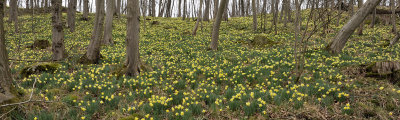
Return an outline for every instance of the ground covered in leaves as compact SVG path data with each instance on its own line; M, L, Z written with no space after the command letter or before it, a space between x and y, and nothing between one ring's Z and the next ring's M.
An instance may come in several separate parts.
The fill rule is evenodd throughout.
M400 46L387 47L381 46L389 41L394 35L390 32L390 28L379 24L372 28L365 25L364 36L353 35L340 55L331 55L323 49L336 32L330 33L323 37L317 32L307 43L309 47L302 53L305 57L305 70L297 83L292 72L295 66L293 54L294 38L293 29L280 24L277 36L271 30L269 21L265 34L253 33L251 17L241 18L233 18L226 22L222 22L219 51L207 51L210 41L212 22L203 22L196 37L189 35L195 23L192 19L182 20L178 18L151 18L141 23L140 49L142 64L141 76L133 78L127 77L120 73L125 59L126 18L114 18L113 35L116 44L112 46L102 46L101 53L103 57L99 64L93 65L78 64L79 57L84 54L89 43L93 26L93 14L90 21L77 21L76 33L66 32L65 40L68 57L65 61L57 62L57 69L52 71L46 70L38 74L27 75L19 73L26 67L51 60L51 46L44 49L31 49L35 40L47 40L51 43L51 15L35 15L33 18L29 16L21 16L20 34L14 34L12 24L6 25L7 34L6 36L12 71L15 77L15 83L25 101L33 90L33 100L42 100L51 102L35 102L19 106L8 115L14 119L37 119L41 120L60 119L120 119L129 120L137 118L142 119L399 119L400 113L400 87L384 78L379 79L364 77L362 71L356 68L378 61L396 61L400 59ZM265 36L272 45L259 46L254 36ZM333 23L329 27L334 31L338 31L342 25L336 27Z

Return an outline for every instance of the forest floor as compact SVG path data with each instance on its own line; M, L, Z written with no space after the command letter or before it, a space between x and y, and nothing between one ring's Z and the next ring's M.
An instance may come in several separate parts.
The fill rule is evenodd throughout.
M189 35L196 22L191 19L183 20L179 18L158 18L148 17L152 20L146 20L146 30L141 19L140 54L142 71L140 77L130 78L125 76L121 73L126 54L125 50L126 20L124 16L120 19L114 18L113 35L115 46L102 46L101 53L103 57L100 63L95 65L86 65L76 63L85 52L90 40L93 27L93 14L88 21L77 21L76 32L71 33L66 29L65 39L66 47L69 57L64 61L57 63L55 71L29 75L21 75L20 71L29 66L40 64L47 64L51 57L51 46L44 49L32 49L26 46L32 45L35 40L47 40L51 43L51 14L19 17L21 25L19 34L14 33L12 24L6 24L7 36L7 44L12 69L19 92L22 97L21 101L28 99L33 90L32 100L42 100L51 102L33 102L18 106L8 114L15 119L37 119L41 120L64 119L120 119L129 120L137 118L152 119L400 119L400 88L385 78L380 79L365 77L359 68L377 61L398 61L400 48L398 45L391 47L381 47L394 37L390 27L380 24L372 28L365 24L364 35L353 35L340 55L331 55L323 49L348 18L343 17L340 26L335 26L332 21L329 28L332 32L321 35L325 31L319 30L306 42L308 48L298 56L304 56L304 72L297 82L293 73L296 63L293 56L295 38L291 22L286 28L282 23L278 23L278 33L271 32L271 19L267 24L267 33L255 33L251 30L252 26L252 17L233 18L221 23L219 51L207 51L211 38L212 22L203 22L196 36ZM256 35L268 41L266 46L260 46L254 39ZM160 23L152 25L153 21Z

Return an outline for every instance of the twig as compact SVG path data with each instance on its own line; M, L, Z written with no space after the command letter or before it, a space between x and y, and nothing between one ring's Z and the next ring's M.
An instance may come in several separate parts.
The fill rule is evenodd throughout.
M30 95L29 100L22 102L9 104L1 105L0 108L3 107L11 106L16 105L24 104L32 102L44 102L42 101L32 101L32 98L35 87L37 80L35 77L35 81L34 81L32 90Z
M6 113L4 113L4 114L0 116L0 118L3 118L4 117L12 111L18 107L14 107L14 108L10 110Z

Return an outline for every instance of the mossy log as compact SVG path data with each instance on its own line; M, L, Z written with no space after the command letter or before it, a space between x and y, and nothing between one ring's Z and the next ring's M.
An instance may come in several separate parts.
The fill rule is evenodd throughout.
M49 72L49 73L53 72L58 69L61 65L57 63L45 62L43 63L38 63L28 66L24 68L20 71L20 75L23 77L28 77L33 74L36 74L44 72Z

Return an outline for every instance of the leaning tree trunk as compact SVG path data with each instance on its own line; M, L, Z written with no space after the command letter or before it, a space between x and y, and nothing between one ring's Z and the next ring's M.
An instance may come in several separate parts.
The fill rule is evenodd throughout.
M52 32L52 43L53 61L59 61L66 57L64 56L67 55L63 53L65 53L64 36L63 26L62 17L62 13L61 0L51 0L52 6L53 15L52 16L52 23L53 27Z
M200 6L198 10L197 21L192 33L192 34L194 37L197 33L198 28L199 24L201 21L202 12L203 0L200 0Z
M139 41L140 37L139 33L140 27L139 14L140 9L139 8L139 4L138 0L128 0L128 4L127 27L127 36L126 40L127 44L126 52L127 56L127 68L126 75L129 76L135 76L139 75L140 71L139 66L140 66Z
M218 48L219 32L221 22L222 18L222 16L226 8L227 2L227 0L221 0L221 4L220 4L216 18L216 20L214 22L212 34L212 40L210 46L211 49L213 50L217 50Z
M103 34L104 14L104 0L96 0L96 12L94 24L94 28L93 28L91 40L88 47L86 54L81 57L80 63L83 63L96 64L99 62L100 58L100 47L102 39Z
M83 15L82 20L88 21L86 20L88 20L89 8L89 0L84 0L83 3Z
M107 4L106 6L107 8L105 25L104 34L103 42L102 43L106 45L110 45L111 44L112 46L113 42L112 37L112 33L113 27L112 29L113 21L113 16L115 15L113 15L115 8L114 9L115 5L115 0L107 0Z
M341 52L349 38L353 33L357 27L361 24L370 12L379 4L381 0L368 0L351 18L346 25L345 24L336 36L328 45L326 48L328 51L334 54Z
M70 27L70 32L74 32L75 30L75 20L76 10L77 0L69 0L68 9L68 17L67 15L68 22L67 20L68 24L69 29Z
M256 5L255 1L257 0L252 0L252 5L253 19L253 31L256 32L257 30L257 12Z
M205 11L203 17L203 21L209 21L210 19L209 18L210 8L211 0L206 0L205 6L206 4Z
M12 99L15 98L15 95L14 95L10 92L13 91L12 80L8 60L8 55L7 50L5 44L5 38L4 23L3 18L4 20L4 9L1 9L0 12L0 104L2 104L2 103ZM5 4L5 0L0 0L0 8L3 8Z

